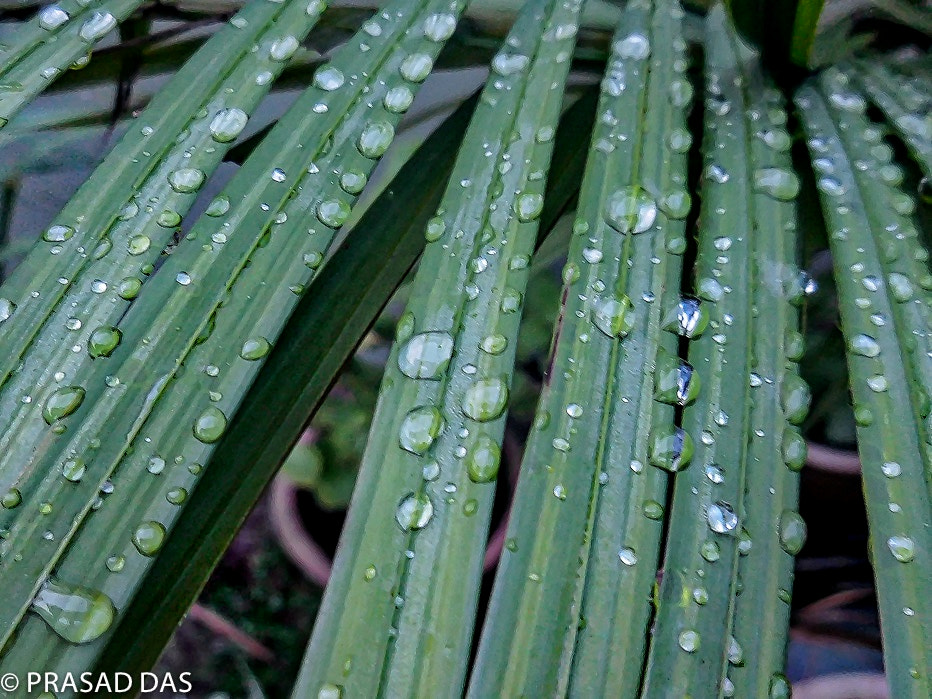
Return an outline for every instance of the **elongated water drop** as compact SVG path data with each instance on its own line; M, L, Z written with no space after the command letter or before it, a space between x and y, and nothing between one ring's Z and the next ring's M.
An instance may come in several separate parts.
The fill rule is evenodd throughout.
M709 315L699 299L691 297L683 297L665 316L662 323L663 328L676 333L681 336L691 339L699 337L709 324Z
M811 397L809 386L803 379L793 373L785 377L781 389L781 402L787 421L795 425L802 423L808 413Z
M257 360L265 356L270 351L270 342L262 336L248 339L243 344L240 351L240 356L244 359L252 361Z
M48 31L52 31L67 22L70 18L67 12L57 5L50 5L43 8L38 14L38 20L40 27Z
M800 471L805 463L807 452L807 446L804 438L795 430L788 428L784 430L781 447L784 461L789 469L796 472Z
M85 395L85 389L78 386L67 386L55 390L46 400L43 410L43 417L46 423L50 424L71 414L80 406L84 399Z
M737 528L738 523L738 519L737 515L729 504L720 501L709 506L707 513L707 520L709 528L713 531L720 534L732 532Z
M425 20L423 26L424 36L428 39L435 42L440 42L445 41L452 36L456 28L457 22L454 15L447 13L439 13L428 16Z
M17 306L10 300L6 298L0 298L0 323L2 323L10 318L13 314Z
M652 465L674 473L687 467L691 459L694 449L692 440L686 432L680 427L667 426L658 428L651 432L649 444L649 460Z
M272 61L282 62L288 60L296 52L299 47L299 43L296 37L289 35L272 42L269 51L269 56Z
M111 599L101 592L85 587L67 584L55 578L50 577L39 590L31 605L31 610L43 619L53 631L70 643L81 644L90 642L98 638L111 627L115 614L115 608Z
M779 525L779 538L781 546L785 551L791 555L797 555L805 543L807 532L806 524L798 512L790 510L784 510L780 516Z
M756 170L754 174L754 185L756 190L781 201L790 201L798 195L800 188L799 178L792 171L781 168L769 167Z
M85 21L80 30L79 35L82 39L88 42L94 42L98 40L115 28L117 23L115 18L111 13L95 11L90 18Z
M413 379L440 379L448 366L453 351L454 341L452 336L445 332L425 332L412 336L400 349L398 355L398 365L403 374Z
M897 535L887 538L887 544L889 549L896 560L905 563L912 561L915 556L915 544L913 540L906 536Z
M855 354L867 357L876 357L880 352L880 346L874 338L865 334L857 334L850 339L849 344L850 351Z
M466 462L467 476L475 483L487 483L495 480L497 476L500 462L500 449L498 443L487 435L482 435L476 441L467 454Z

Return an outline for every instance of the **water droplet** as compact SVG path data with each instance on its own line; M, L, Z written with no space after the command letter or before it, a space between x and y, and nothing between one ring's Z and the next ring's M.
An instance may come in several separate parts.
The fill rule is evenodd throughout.
M368 182L366 174L357 170L344 171L340 176L340 185L343 190L352 195L356 195L362 192Z
M618 556L622 563L627 566L634 566L638 560L635 550L629 547L624 547L619 550Z
M317 699L342 699L344 695L342 686L331 683L323 683L319 689L317 695ZM367 581L372 579L367 577ZM370 567L374 571L374 567Z
M768 693L768 699L791 699L792 691L790 683L786 676L780 673L774 673L771 678Z
M31 605L31 610L40 616L53 631L70 643L79 644L91 642L98 638L110 628L115 615L115 607L109 597L98 591L85 587L67 584L50 576L39 590Z
M664 508L662 504L654 500L646 500L643 504L643 513L648 519L655 520L660 520L663 516L664 512Z
M111 13L95 11L90 18L85 21L80 30L79 35L84 41L91 42L95 42L100 39L116 27L117 23L115 18Z
M65 479L72 482L80 482L80 481L86 472L86 465L83 459L81 459L76 457L65 460L62 466L62 474Z
M796 174L789 170L782 168L769 167L757 169L754 173L754 186L756 190L781 201L791 201L798 195L800 188L800 183Z
M880 346L874 338L865 334L857 334L850 339L849 344L850 351L855 354L867 357L876 357L880 352Z
M899 476L902 472L902 468L900 464L896 462L892 462L888 461L883 463L881 467L882 473L889 478L894 478Z
M0 500L0 505L6 509L13 509L19 506L22 501L22 496L20 491L16 488L12 488L4 494Z
M227 419L223 412L214 406L208 406L196 419L193 426L193 434L200 441L207 444L213 443L220 439L226 428L227 424Z
M786 130L781 128L775 128L770 130L760 131L757 135L767 146L776 151L785 152L789 150L791 146L791 140L790 136Z
M674 473L687 467L693 454L694 448L692 440L686 432L680 427L666 426L651 431L649 447L649 460L652 465Z
M719 560L721 555L721 551L719 546L715 541L709 540L705 540L700 546L699 552L703 559L709 562L715 562Z
M166 500L173 505L180 505L184 503L187 498L188 494L187 490L182 487L176 487L169 490L166 494Z
M440 411L435 406L422 406L415 408L408 412L401 424L399 435L399 443L402 449L418 455L424 454L430 447L443 428L444 424Z
M208 127L212 138L216 141L222 143L230 142L237 138L247 124L248 118L247 114L242 110L238 108L227 108L218 111L213 118Z
M680 220L686 218L691 208L691 198L687 190L677 189L666 193L659 199L659 208L670 218Z
M87 345L90 356L96 358L110 356L119 344L123 335L120 330L111 326L100 326L91 333Z
M655 374L655 389L654 398L661 402L673 405L684 406L694 401L698 395L700 388L699 376L694 374L693 367L688 363L664 352L658 356L657 366Z
M315 86L325 91L333 91L341 87L345 81L345 77L342 71L338 68L334 66L325 66L316 71L313 81Z
M786 429L783 434L781 447L783 459L787 466L792 471L797 472L801 470L805 463L807 452L807 446L805 440L797 431L790 429Z
M529 59L526 55L516 54L499 53L493 58L492 65L492 70L496 73L503 76L508 76L525 70L529 64Z
M781 515L779 523L779 538L781 546L785 551L791 555L797 555L803 547L806 541L807 531L806 525L799 513L791 510L784 510Z
M138 278L132 277L126 277L120 281L117 288L117 292L120 297L126 300L134 299L138 294L141 289L142 283Z
M503 334L491 334L482 339L479 344L480 349L485 352L492 355L499 355L508 347L508 339Z
M318 220L329 228L338 229L346 222L351 213L350 205L341 199L333 198L320 201L316 208L316 213Z
M422 529L429 523L434 511L432 503L428 496L423 493L410 493L399 502L395 517L398 524L405 531L410 531Z
M697 651L700 646L700 636L698 632L694 630L684 630L679 634L678 641L680 648L688 653L693 653Z
M265 338L260 336L248 339L244 342L240 351L240 357L247 360L257 360L265 356L270 351L270 342Z
M156 222L159 226L167 228L173 228L179 225L182 219L181 215L172 210L166 209L161 212L156 219Z
M147 521L140 524L133 533L132 541L137 550L144 556L153 556L159 551L163 544L167 533L164 525L156 521Z
M914 292L913 286L909 278L902 274L894 272L888 275L888 284L891 294L895 301L902 303L907 302L913 298Z
M719 184L723 184L729 181L730 175L724 167L719 164L713 163L706 168L706 177L712 181Z
M40 27L48 31L52 31L67 22L70 18L69 14L57 5L50 5L41 9L38 15L38 22Z
M112 555L107 558L105 564L108 570L115 573L119 573L124 569L125 563L125 557L122 555Z
M394 128L390 123L383 121L378 121L367 124L362 131L357 142L357 147L360 153L365 157L372 159L377 159L387 151L394 137Z
M544 201L542 195L537 193L522 193L517 198L514 205L515 211L518 217L519 221L526 222L533 221L539 217L543 209Z
M462 405L464 414L471 419L481 422L493 420L501 416L506 408L509 394L506 382L501 378L476 379L465 391Z
M170 173L168 177L169 184L176 192L183 193L188 193L197 191L202 185L205 179L205 173L201 170L194 168L180 168Z
M907 563L913 560L915 556L915 545L913 540L906 536L895 535L888 538L887 544L893 556L900 562Z
M670 133L667 139L667 143L672 150L677 153L684 153L688 152L692 144L692 137L690 132L684 128L680 127L675 127Z
M607 199L605 206L605 219L614 229L623 234L631 233L636 234L646 231L653 225L657 212L656 202L643 190L635 185L614 191Z
M455 15L447 13L439 13L428 16L425 20L423 27L424 36L428 39L435 42L440 42L445 41L451 37L455 31L457 23Z
M64 242L71 238L75 232L73 227L62 225L52 225L42 235L43 240L48 242L59 243Z
M410 82L420 83L424 81L428 76L433 68L433 60L427 53L413 53L405 58L400 67L399 72L404 79Z
M735 530L738 524L738 517L730 505L722 501L709 505L707 513L707 520L709 528L714 532L722 534L731 532Z
M10 318L16 309L18 307L11 300L4 298L0 298L0 323L2 323Z
M271 60L279 62L285 61L292 57L299 47L299 43L296 37L289 35L274 41L271 45L269 51L269 56Z
M598 302L593 313L593 322L599 330L609 337L614 338L623 338L633 329L636 320L633 304L627 296L603 299Z
M80 406L84 399L86 390L78 386L68 386L59 388L50 394L45 403L43 410L43 417L46 423L50 425L54 422L63 418L71 414Z
M615 44L613 48L616 53L623 59L644 60L650 55L650 44L648 39L644 35L637 33L632 33Z
M426 332L412 336L401 348L398 353L398 365L403 374L414 379L440 379L448 366L454 348L454 338L447 332Z
M792 424L800 425L808 413L811 397L809 386L803 379L794 374L789 374L784 379L781 389L781 402L786 420Z
M471 481L478 483L485 483L494 481L497 476L500 462L500 449L498 444L488 436L483 435L478 438L466 457L466 470Z
M868 378L866 382L868 386L872 391L880 393L885 392L888 388L888 381L884 375L875 375Z
M683 297L670 311L665 317L662 324L664 329L674 332L681 336L691 339L699 337L709 324L709 314L698 298L688 297Z
M577 419L583 415L584 411L583 407L576 403L571 403L567 405L565 412L568 416Z
M392 113L405 113L412 103L414 98L413 92L405 85L390 88L383 99L383 104L386 110Z

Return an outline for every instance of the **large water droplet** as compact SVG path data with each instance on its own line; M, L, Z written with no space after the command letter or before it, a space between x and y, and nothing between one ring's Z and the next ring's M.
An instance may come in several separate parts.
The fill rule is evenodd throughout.
M445 41L452 36L456 28L457 23L455 15L447 13L439 13L428 16L425 20L423 27L424 36L428 39L435 42L440 42Z
M517 54L499 53L493 58L492 65L492 70L496 73L503 76L508 76L525 70L529 64L529 59L526 55Z
M500 449L498 443L487 435L481 435L468 453L466 459L466 467L468 476L474 483L485 483L494 481L497 476L500 462Z
M51 226L43 233L42 237L46 242L60 243L70 239L74 233L74 228L68 226L56 224Z
M466 390L463 399L463 411L466 416L474 420L482 422L493 420L502 415L507 404L509 394L506 382L501 378L476 379Z
M393 113L404 113L409 108L413 101L414 97L413 92L406 86L403 85L390 88L383 99L383 104L386 110Z
M651 431L649 446L649 460L652 465L674 473L687 467L691 459L694 449L692 440L682 428L671 426L665 426Z
M698 632L694 630L683 630L678 637L678 643L681 649L689 653L694 653L700 648L700 636Z
M394 128L390 123L382 121L368 123L362 131L357 142L357 147L361 154L367 158L374 159L381 157L388 149L394 137Z
M655 221L657 210L656 202L642 189L636 186L630 186L613 192L606 200L604 216L607 222L618 231L623 234L631 233L636 234L641 233L649 229Z
M658 357L655 378L655 399L661 402L673 405L684 406L694 401L699 394L700 386L700 381L690 364L663 351Z
M781 401L785 416L788 422L795 425L802 423L808 413L811 398L811 394L808 384L801 378L794 374L789 374L784 379L781 389Z
M40 27L48 31L52 31L67 22L70 18L67 12L57 5L51 5L42 8L38 14L38 22Z
M665 316L662 324L664 329L674 332L681 336L691 339L699 337L709 324L709 314L699 299L691 297L683 297L678 302Z
M120 330L111 326L101 326L94 330L91 334L88 340L88 353L94 358L110 356L119 344L123 335Z
M399 443L402 449L418 455L423 454L429 449L435 439L443 429L443 419L439 410L433 406L422 406L413 409L406 415L402 422L399 433Z
M318 220L325 225L333 229L339 229L347 220L352 212L349 204L342 200L337 198L329 198L319 202L316 208L316 213Z
M167 533L165 527L160 522L154 521L147 521L140 524L133 533L132 541L137 550L144 556L153 556L159 551L163 544Z
M805 440L797 431L787 428L783 434L781 447L783 459L789 469L796 472L800 471L805 463L807 452L807 446Z
M754 186L756 190L761 192L781 201L790 201L798 195L800 188L800 183L798 178L792 171L782 168L769 167L757 169L754 173Z
M612 297L598 301L593 312L593 322L599 330L609 337L614 338L623 338L633 329L636 320L633 304L627 296L616 298Z
M334 66L324 66L317 71L314 76L314 85L323 90L328 91L332 91L341 87L345 81L345 77L342 71L338 68Z
M403 374L413 379L440 379L447 367L453 351L454 339L448 332L425 332L412 336L400 349L398 355L398 365Z
M43 410L43 417L46 423L50 424L71 414L80 406L84 399L85 395L85 389L78 386L68 386L59 388L49 395L45 403Z
M76 644L88 643L98 638L110 628L115 615L115 608L110 598L98 591L75 585L70 585L50 577L39 590L31 605L31 610L40 616L52 630L68 642Z
M193 431L194 435L199 441L209 444L213 443L220 439L226 428L227 424L227 420L225 414L215 406L208 406L196 419L193 426Z
M272 61L282 62L288 60L296 52L299 47L299 43L296 37L289 35L274 41L271 45L269 51L269 56Z
M238 108L228 108L218 111L209 124L209 130L213 139L222 143L231 142L240 134L247 124L248 118L247 114L242 110Z
M855 354L867 357L876 357L880 352L880 347L877 341L871 336L864 334L857 334L850 339L849 344L850 351Z
M180 193L188 193L197 191L202 185L205 179L205 173L201 170L194 168L182 168L176 170L169 174L168 179L172 189Z
M798 512L790 510L784 510L781 515L779 523L779 538L782 548L791 555L795 555L799 553L805 543L807 532L806 524Z
M90 18L85 21L80 30L79 34L82 39L88 42L94 42L100 39L116 27L117 23L115 18L111 13L95 11Z
M633 33L615 43L613 48L620 58L625 59L642 60L647 58L650 53L650 44L646 36L639 33Z
M248 339L244 342L240 351L240 356L244 359L252 361L257 360L265 356L270 351L270 342L262 336Z
M539 217L543 209L544 201L542 195L535 193L521 193L515 201L514 208L519 220L523 222L533 221Z
M400 501L396 511L396 521L403 530L408 531L423 529L429 523L434 511L432 503L428 496L423 493L410 493Z
M888 538L887 543L889 549L896 560L905 563L912 561L915 556L915 544L913 540L906 536L895 535Z
M17 306L10 300L6 298L0 298L0 323L2 323L10 318L13 314Z
M427 78L433 67L433 60L427 53L415 53L406 57L402 63L399 70L402 77L406 80L417 83L422 82Z
M737 528L738 522L738 517L730 505L724 502L720 501L709 505L707 513L707 520L709 528L714 532L722 534L732 532Z

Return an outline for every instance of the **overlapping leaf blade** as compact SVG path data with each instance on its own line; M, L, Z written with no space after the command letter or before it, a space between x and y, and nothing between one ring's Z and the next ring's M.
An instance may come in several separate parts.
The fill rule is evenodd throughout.
M156 554L265 355L307 285L375 165L392 140L394 128L446 39L453 33L462 3L438 1L417 3L399 1L378 15L315 76L315 83L279 123L142 290L116 328L123 340L68 382L83 391L83 400L58 413L46 397L42 412L51 425L39 438L43 445L22 465L22 506L14 508L5 547L10 565L0 568L10 599L19 599L20 611L12 604L4 609L11 629L53 564L67 587L95 583L94 590L122 609ZM52 532L52 546L36 546L38 524L25 514L41 501L54 503L42 525ZM75 650L55 658L64 667L87 662L87 654ZM298 47L293 36L269 47L286 55ZM85 469L77 483L64 477L77 459ZM93 511L102 485L107 496L99 511ZM63 559L57 560L65 545L76 535ZM113 294L114 279L100 280ZM107 625L96 624L97 636Z
M501 52L492 61L492 72L464 141L437 216L428 224L425 250L390 360L339 554L296 691L301 696L338 687L349 693L452 696L459 693L465 678L478 587L498 465L521 306L537 232L552 145L577 28L579 2L530 2L519 16Z
M932 667L929 620L932 616L927 592L932 586L932 535L930 531L929 408L929 312L931 280L926 265L927 256L909 219L913 201L884 179L882 171L892 155L889 146L880 142L881 133L864 118L865 99L850 90L844 75L832 70L798 91L795 99L805 128L830 239L858 433L858 443L871 538L871 551L880 610L887 678L892 696L925 697L932 691L927 668Z
M743 568L742 585L750 590L749 603L760 605L770 614L787 616L776 590L787 586L793 560L779 548L778 532L785 508L795 518L795 476L787 468L781 455L787 421L797 425L806 415L809 391L795 374L787 374L785 345L795 332L786 297L797 296L797 270L791 263L793 244L794 207L788 203L798 194L799 183L786 158L767 153L766 140L789 147L789 137L781 128L787 117L778 104L768 104L759 74L746 75L741 63L752 58L743 52L720 10L709 13L706 36L706 119L703 149L704 161L695 291L702 299L696 327L709 327L689 345L689 361L704 380L696 403L684 409L683 426L696 439L695 465L676 475L658 607L643 695L650 697L684 694L701 687L721 695L737 695L727 667L749 662L748 671L739 680L743 697L790 690L781 674L785 637L775 630L773 638L755 645L748 626L748 614L760 614L761 606L743 612L734 624L740 552L752 553L755 540L762 551ZM762 333L754 314L757 301L778 312L767 316L768 330ZM757 658L745 658L738 640L729 633L747 638L758 652ZM775 317L783 320L775 333L772 327ZM773 383L761 391L763 380Z
M683 219L690 208L685 179L690 138L683 118L693 90L685 77L684 45L679 35L680 8L673 2L628 4L617 31L600 104L564 280L565 287L552 360L536 423L529 439L503 553L469 690L471 696L572 693L587 697L614 686L623 692L636 691L641 667L628 661L644 643L649 617L648 598L656 569L666 477L663 471L646 466L649 429L673 433L673 407L654 402L654 368L661 352L676 352L676 336L660 332L662 306L678 299L681 256L686 247ZM610 612L639 595L644 604L629 615Z

